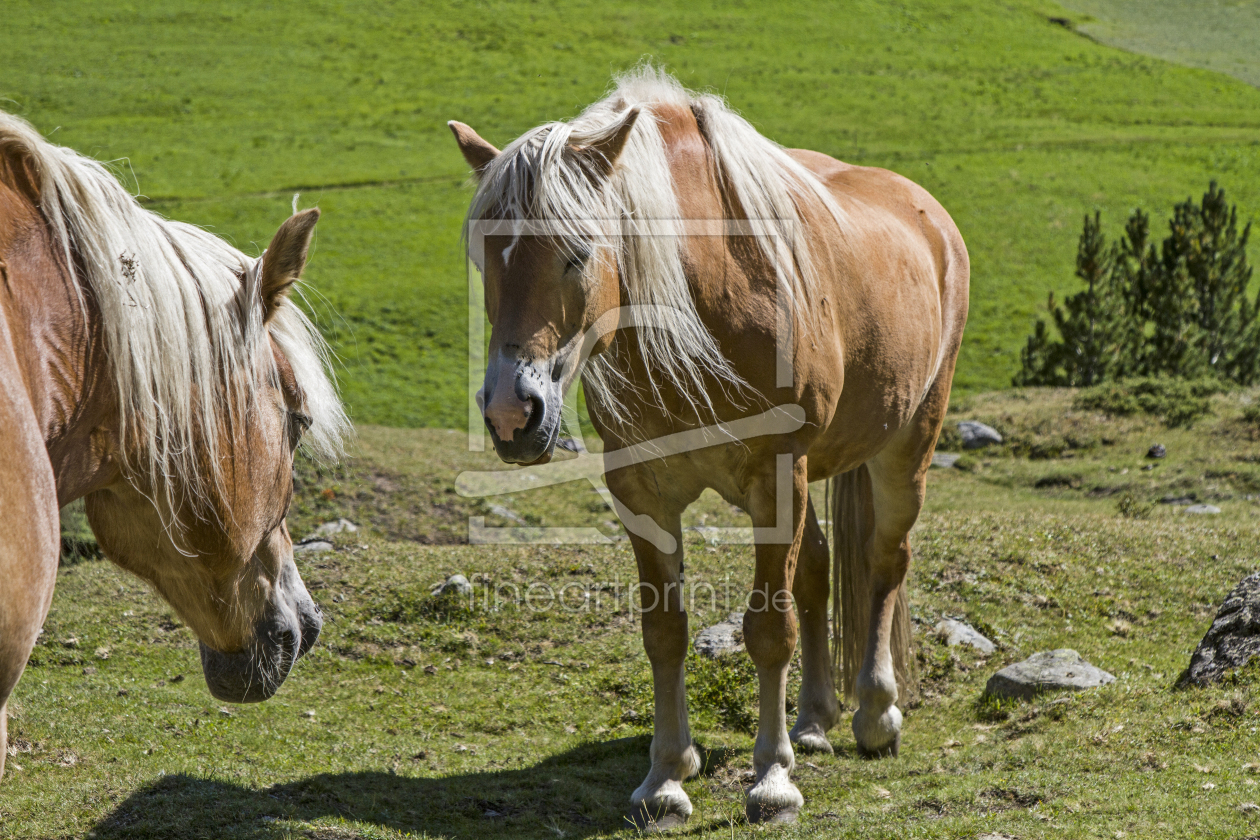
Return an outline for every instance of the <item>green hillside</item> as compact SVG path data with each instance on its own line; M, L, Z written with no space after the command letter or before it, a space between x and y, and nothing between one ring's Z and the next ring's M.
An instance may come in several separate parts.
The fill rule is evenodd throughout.
M1235 76L1255 86L1260 86L1260 0L1064 0L1063 5L1073 11L1072 21L1080 31L1107 44L1185 64Z
M60 142L113 161L161 213L213 227L247 250L261 248L288 211L293 191L325 211L309 277L318 294L309 301L344 361L343 388L357 422L458 427L466 421L466 283L457 230L469 195L465 167L444 125L449 118L466 120L499 145L541 120L570 116L604 92L611 74L651 55L691 86L721 91L767 135L787 145L815 148L849 161L892 168L926 185L952 211L972 250L972 314L956 382L967 392L1005 386L1017 365L1019 349L1048 290L1067 291L1080 217L1096 207L1114 227L1138 203L1162 218L1172 204L1218 178L1249 216L1260 204L1260 92L1238 80L1102 46L1048 20L1067 13L1055 5L1027 0L988 4L955 2L742 4L636 3L288 4L157 2L133 5L107 0L95 3L5 3L0 99Z

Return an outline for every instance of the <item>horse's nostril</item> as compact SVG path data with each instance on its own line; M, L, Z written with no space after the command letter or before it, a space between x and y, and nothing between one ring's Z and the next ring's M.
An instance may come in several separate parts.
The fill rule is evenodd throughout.
M531 434L541 423L545 414L545 404L541 397L534 394L529 394L529 408L525 427L522 431L527 435Z

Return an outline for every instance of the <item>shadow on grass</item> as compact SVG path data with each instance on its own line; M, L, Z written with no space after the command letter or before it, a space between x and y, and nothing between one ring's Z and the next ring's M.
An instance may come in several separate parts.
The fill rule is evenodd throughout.
M316 840L350 840L361 836L348 821L367 831L370 826L427 836L493 838L544 837L584 837L630 827L624 818L630 792L648 771L649 735L584 745L526 767L429 778L376 771L320 774L262 789L181 774L165 777L133 793L88 834L99 840L118 838L229 838L244 840L301 837ZM702 750L704 776L722 772L738 754L732 750ZM320 823L295 833L290 821Z

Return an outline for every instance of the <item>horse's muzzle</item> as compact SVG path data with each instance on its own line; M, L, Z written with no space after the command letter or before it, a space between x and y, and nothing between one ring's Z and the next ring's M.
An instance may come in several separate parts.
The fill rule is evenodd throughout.
M544 463L550 459L559 436L562 396L559 385L528 362L520 362L514 368L501 365L489 369L483 393L490 395L483 409L483 417L497 453L502 460L509 463L524 464ZM499 377L510 377L499 383Z
M322 628L322 613L307 592L291 560L282 577L283 582L281 603L272 605L267 614L255 627L253 638L240 652L222 653L200 642L200 650L203 672L209 691L216 699L236 703L261 702L271 697L285 680L298 659L313 647Z

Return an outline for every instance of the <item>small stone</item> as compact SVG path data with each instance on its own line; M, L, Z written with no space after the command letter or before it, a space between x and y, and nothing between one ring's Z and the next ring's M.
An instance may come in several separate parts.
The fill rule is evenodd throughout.
M694 647L697 653L711 658L715 658L742 650L744 646L742 634L743 617L742 613L732 613L723 621L700 631L695 640Z
M1029 700L1046 691L1063 690L1078 691L1115 682L1115 677L1082 659L1076 651L1069 649L1059 649L1034 654L1024 661L1010 665L994 674L988 681L985 691L987 695L996 697Z
M295 554L302 553L320 553L333 550L334 547L332 543L326 540L309 538L294 545L293 550Z
M459 573L448 576L443 582L431 586L431 596L442 596L447 595L459 597L471 597L474 591L473 587L466 577Z
M963 421L958 423L958 429L963 441L963 449L977 449L993 444L1001 444L1003 440L1002 436L993 428L985 424L975 421Z
M90 666L82 668L82 674L85 676L89 676L97 674L97 668Z
M303 714L304 718L313 719L317 716L314 710L306 710Z
M111 657L111 652L110 648L102 646L97 648L94 653L95 657L99 660L107 660Z
M71 636L62 640L61 644L67 648L77 648L79 644L77 637Z
M1156 443L1149 448L1146 454L1146 458L1157 459L1162 459L1166 457L1166 447L1162 444Z
M493 504L488 507L491 513L502 518L519 525L525 525L526 521L515 512L506 506L497 504Z
M345 532L354 533L358 531L358 526L349 520L342 518L337 519L337 520L325 523L317 527L309 539L312 537L325 537Z
M953 619L947 618L938 623L935 628L935 632L950 646L965 645L975 648L985 654L992 654L996 649L996 645L990 640L966 623Z
M1186 508L1184 512L1190 514L1198 514L1215 515L1221 513L1221 509L1216 506L1208 504L1195 504Z
M962 455L958 453L937 452L933 455L931 467L950 468L955 467Z
M1192 655L1189 666L1179 679L1179 684L1193 683L1201 686L1221 680L1227 672L1245 665L1260 651L1260 571L1244 578L1226 597L1210 627Z

